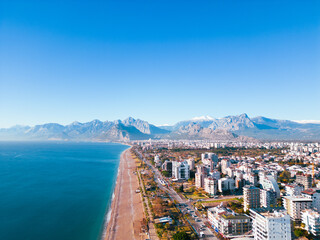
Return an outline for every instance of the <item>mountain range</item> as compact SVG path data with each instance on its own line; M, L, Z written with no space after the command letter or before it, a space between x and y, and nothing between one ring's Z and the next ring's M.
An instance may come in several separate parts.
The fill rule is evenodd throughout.
M320 140L320 124L312 123L300 123L288 120L280 120L261 117L249 118L247 114L243 114L235 116L228 116L223 118L201 117L179 122L172 126L156 126L145 121L130 117L124 120L106 121L94 120L86 123L74 122L68 125L63 125L55 123L49 123L32 127L28 126L16 126L9 128L4 128L0 129L0 140L63 140L86 141L119 141L153 139L184 139L197 140L204 139L222 141L246 141L269 140L292 140L315 141Z

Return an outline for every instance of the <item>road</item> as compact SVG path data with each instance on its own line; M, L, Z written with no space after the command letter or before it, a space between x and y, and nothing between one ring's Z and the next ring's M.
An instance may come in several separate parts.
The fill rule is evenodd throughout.
M188 220L189 222L197 233L199 236L200 232L204 232L204 237L200 239L214 240L218 239L209 228L205 226L205 222L207 222L207 219L200 217L196 216L196 211L194 207L190 202L185 199L180 197L179 195L172 187L168 186L163 186L160 181L165 181L162 176L162 175L157 168L152 165L149 161L144 158L140 152L137 152L142 160L147 164L152 171L153 171L155 180L158 185L159 188L168 193L168 194L171 199L172 200L176 200L179 204L178 208L179 208L181 212L185 214L186 213L188 212L190 214L190 218Z

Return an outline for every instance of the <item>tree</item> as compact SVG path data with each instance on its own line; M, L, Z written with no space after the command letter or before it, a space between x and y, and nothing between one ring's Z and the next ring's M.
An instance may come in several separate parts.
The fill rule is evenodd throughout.
M162 175L165 177L170 177L170 173L167 171L162 171Z
M191 237L184 231L182 232L178 232L173 235L173 239L176 240L191 240Z
M288 183L291 177L291 176L290 172L285 170L286 171L282 171L284 172L280 173L279 177L279 181L281 182Z
M184 192L184 185L182 183L181 186L179 188L179 192Z
M297 237L308 236L308 232L306 230L298 228L297 227L294 231L294 235Z

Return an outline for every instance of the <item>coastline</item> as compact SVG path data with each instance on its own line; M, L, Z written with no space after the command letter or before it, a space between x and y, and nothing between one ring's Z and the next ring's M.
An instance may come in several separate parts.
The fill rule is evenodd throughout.
M113 190L111 198L109 203L106 209L104 221L103 227L100 239L103 240L105 239L107 234L109 222L110 222L112 212L114 201L116 194L115 194L118 181L118 179L120 168L121 156L124 152L125 151L129 149L125 149L121 154L119 160L119 164L116 177L114 182L113 183Z
M140 232L140 225L144 215L143 210L143 206L140 195L134 192L139 187L138 178L133 173L135 170L135 163L131 156L130 152L132 145L130 147L121 153L117 176L111 202L106 213L106 220L103 233L101 239L105 240L122 239L141 239Z

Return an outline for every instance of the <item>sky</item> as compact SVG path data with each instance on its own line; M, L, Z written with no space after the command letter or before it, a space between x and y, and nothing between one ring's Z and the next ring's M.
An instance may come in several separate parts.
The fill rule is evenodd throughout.
M204 1L156 1L96 1L31 1L0 0L0 127L9 127L15 125L32 125L52 122L68 124L74 121L86 122L94 119L107 120L123 119L129 116L142 119L157 125L171 124L198 116L208 115L216 118L247 113L250 117L263 116L279 119L300 120L320 120L320 1L262 1L227 1L216 0Z

